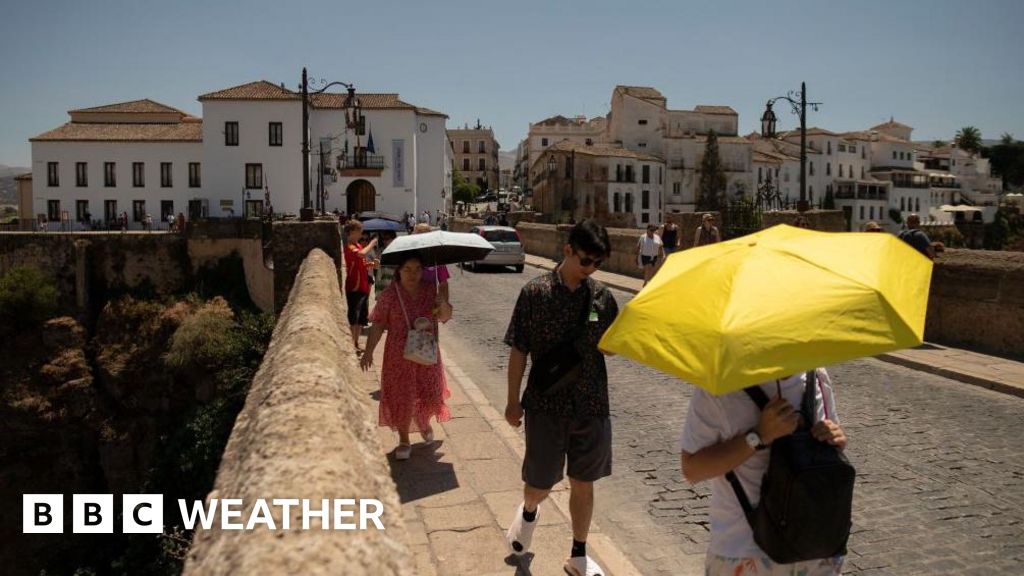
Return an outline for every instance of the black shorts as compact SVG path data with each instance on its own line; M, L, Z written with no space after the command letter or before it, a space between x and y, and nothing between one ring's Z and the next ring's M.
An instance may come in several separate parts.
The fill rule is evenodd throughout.
M360 292L346 292L346 298L348 310L348 319L349 325L355 325L368 326L368 294Z
M658 256L641 256L641 262L643 266L654 266L657 262Z
M550 489L562 479L564 468L570 478L579 481L592 482L611 474L611 423L608 417L569 418L526 410L525 417L526 453L523 464L522 477L525 484L538 489Z

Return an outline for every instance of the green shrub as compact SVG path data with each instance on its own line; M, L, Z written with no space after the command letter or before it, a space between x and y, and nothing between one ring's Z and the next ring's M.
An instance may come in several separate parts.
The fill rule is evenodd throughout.
M18 266L11 269L0 280L0 323L17 330L30 328L41 325L44 321L56 315L58 308L59 293L53 280L37 269L29 267Z
M192 368L213 369L219 367L232 356L235 349L233 338L234 319L231 310L222 299L215 299L197 310L183 321L170 339L169 348L164 357L165 363L172 368L181 369Z

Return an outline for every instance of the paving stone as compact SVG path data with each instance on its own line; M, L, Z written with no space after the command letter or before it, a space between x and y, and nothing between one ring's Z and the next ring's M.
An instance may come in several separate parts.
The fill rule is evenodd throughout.
M523 483L521 475L521 464L510 459L501 459L499 460L467 460L463 464L470 485L482 494L509 490L522 489Z
M493 516L497 519L499 527L503 530L507 530L513 518L514 512L523 499L523 490L515 490L489 493L484 495L484 499ZM539 526L559 525L568 521L551 502L546 500L539 505L537 520Z
M448 446L458 457L467 460L491 459L500 458L516 458L492 430L482 432L462 433L450 439Z
M485 420L477 415L476 417L456 418L444 423L443 426L446 432L449 436L461 436L462 434L478 432L491 432L492 428Z
M436 568L438 576L464 576L491 573L510 573L509 566L505 561L506 556L500 552L508 549L503 536L496 526L487 526L463 531L442 530L429 533L430 545L437 563Z
M487 507L482 502L472 502L463 504L439 508L424 508L420 510L428 535L440 530L463 530L486 526L494 525L494 521Z

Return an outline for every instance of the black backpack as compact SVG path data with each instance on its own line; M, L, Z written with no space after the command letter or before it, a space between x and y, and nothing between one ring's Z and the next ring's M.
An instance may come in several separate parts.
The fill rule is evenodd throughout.
M831 557L845 553L851 526L852 500L856 471L839 448L816 440L809 434L817 413L814 405L816 384L815 371L808 372L801 407L804 424L791 435L779 438L772 443L768 468L762 480L758 507L754 509L734 472L727 473L726 478L732 486L750 524L756 544L776 563L784 564ZM744 390L761 410L770 400L760 387L754 386Z

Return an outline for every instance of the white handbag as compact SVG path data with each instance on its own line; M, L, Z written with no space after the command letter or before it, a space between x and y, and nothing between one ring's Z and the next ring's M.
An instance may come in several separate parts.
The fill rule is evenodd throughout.
M410 323L401 295L401 288L397 285L395 288L408 329L403 357L407 360L423 365L435 365L437 361L437 341L432 328L432 323L429 319L422 317L416 318L415 323Z

